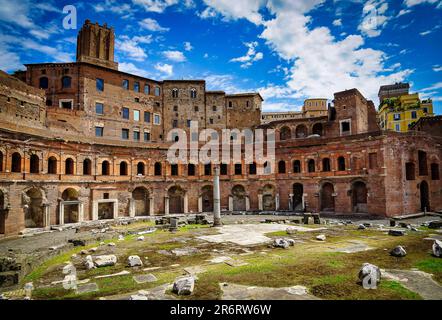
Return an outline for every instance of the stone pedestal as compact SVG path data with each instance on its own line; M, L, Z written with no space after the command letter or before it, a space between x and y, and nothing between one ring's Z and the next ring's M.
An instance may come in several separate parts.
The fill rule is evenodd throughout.
M218 226L222 224L221 221L221 207L220 200L221 202L220 195L220 189L219 176L220 172L219 167L216 167L214 171L215 171L214 181L213 190L214 194L213 195L214 218L214 226ZM229 198L229 207L230 205L230 196ZM233 198L232 200L232 205L233 203Z

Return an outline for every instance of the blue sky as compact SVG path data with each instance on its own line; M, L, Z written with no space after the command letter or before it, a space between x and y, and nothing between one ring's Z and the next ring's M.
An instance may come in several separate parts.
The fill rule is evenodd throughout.
M377 93L380 85L403 81L411 82L411 91L420 93L422 98L432 97L436 113L442 114L442 0L371 0L367 1L317 0L153 0L42 1L26 0L19 1L0 0L0 69L10 72L23 68L24 63L75 61L76 33L86 19L114 26L116 34L116 59L120 65L120 70L160 80L190 78L206 79L208 89L224 90L230 93L245 91L259 91L265 99L264 111L299 110L305 98L321 97L332 99L335 92L356 87L367 97L378 104ZM63 29L64 5L74 5L77 11L77 30Z

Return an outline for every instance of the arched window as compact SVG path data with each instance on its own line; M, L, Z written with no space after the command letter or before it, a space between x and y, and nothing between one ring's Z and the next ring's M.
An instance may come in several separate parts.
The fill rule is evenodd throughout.
M307 137L307 127L304 125L299 125L296 129L296 138L303 138Z
M62 79L62 88L71 88L71 77L67 76L64 76Z
M65 161L65 174L68 175L73 175L74 173L74 160L71 158L67 158Z
M42 89L48 89L48 78L46 77L41 77L39 80L39 88Z
M91 175L91 173L92 163L90 159L85 159L83 162L83 175Z
M338 171L345 171L346 169L345 158L341 156L341 157L338 158Z
M311 173L315 172L315 161L312 159L311 158L308 162L308 172Z
M145 175L145 166L143 162L139 162L137 165L137 175L141 176Z
M30 156L30 173L36 174L40 172L40 160L38 156L34 154Z
M196 99L197 97L197 90L193 88L190 90L190 95L192 99Z
M330 159L328 158L324 158L322 161L322 170L323 172L327 172L331 171Z
M291 138L291 132L290 128L286 127L282 127L284 128L281 128L280 133L280 140L282 141L287 140Z
M106 161L103 161L101 166L102 171L102 175L105 176L111 175L110 174L110 166L109 162L105 160Z
M4 171L3 170L3 154L0 150L0 172Z
M323 128L321 123L315 123L317 124L313 125L312 132L314 134L322 136L323 134Z
M238 163L240 164L235 164L234 168L235 172L235 175L242 175L242 164Z
M53 156L51 156L48 160L48 174L57 174L57 159Z
M154 166L154 172L155 176L161 176L162 174L162 166L160 162L156 162Z
M120 163L120 176L127 176L128 174L128 167L127 162L123 161L121 162Z
M281 160L280 162L279 160L278 167L278 172L281 174L285 174L286 172L286 166L285 161Z
M12 154L11 172L17 173L21 172L22 164L21 165L22 159L20 153L16 152Z
M193 164L188 164L188 176L195 176L195 165Z
M293 173L301 173L301 162L299 160L295 160L293 163Z
M172 89L172 98L178 98L179 94L179 90L177 88L173 88L175 89Z

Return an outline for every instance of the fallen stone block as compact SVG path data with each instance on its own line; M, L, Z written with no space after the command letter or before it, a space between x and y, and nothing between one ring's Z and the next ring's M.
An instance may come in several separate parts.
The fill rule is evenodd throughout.
M172 292L173 292L179 295L190 295L193 293L195 281L194 277L190 276L189 277L185 277L177 278L174 283L173 286Z
M139 267L143 266L143 263L140 257L136 255L132 255L134 256L129 256L127 261L129 266L132 267Z
M117 257L114 255L101 255L103 256L99 256L95 257L94 263L96 267L100 267L113 266L115 265L117 261Z
M390 255L391 255L395 257L405 257L407 254L406 250L401 246L398 246L391 250Z
M440 258L442 257L442 241L438 240L435 240L432 247L433 255Z
M406 235L405 231L396 229L393 229L389 230L388 234L392 236L402 236Z

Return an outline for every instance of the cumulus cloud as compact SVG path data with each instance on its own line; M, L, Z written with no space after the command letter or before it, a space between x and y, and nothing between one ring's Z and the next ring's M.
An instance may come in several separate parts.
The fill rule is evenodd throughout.
M441 2L440 0L405 0L404 3L407 7L411 7L417 5L425 3L432 4L438 3L438 6L440 6Z
M158 22L155 20L150 18L146 18L138 23L144 29L154 32L164 32L169 31L169 28L167 28L160 26Z
M189 42L184 42L184 49L187 51L192 51L193 49L193 47L191 43Z
M121 15L132 15L135 10L133 8L130 4L126 3L121 3L116 0L104 0L106 1L100 3L96 3L92 5L93 9L98 13L106 12L110 12Z
M332 24L335 26L342 26L342 20L340 19L335 19Z
M168 7L178 4L179 0L131 0L134 4L144 8L145 11L150 12L161 13L165 11Z
M231 19L233 20L238 19L245 18L257 25L262 23L263 21L262 15L259 12L261 6L264 5L266 0L240 0L242 1L234 0L204 0L204 2L208 7L210 9L205 9L199 16L203 18L208 18L216 16L217 11L227 19Z
M119 64L119 70L127 73L136 75L149 78L151 76L146 70L142 69L139 68L132 63L122 62L120 63Z
M116 46L117 50L121 52L129 59L137 61L144 61L148 56L144 49L139 44L149 44L152 40L152 36L135 36L131 38L126 35L124 35L116 39Z
M244 56L236 58L231 59L230 62L237 62L241 63L241 68L247 68L249 67L255 62L263 59L263 53L261 52L257 52L256 49L258 45L258 42L254 41L252 42L244 43L244 44L248 49L247 53Z
M157 63L154 67L155 69L164 74L164 75L169 77L173 75L173 66L165 63Z
M291 66L285 84L278 86L269 85L259 89L265 97L296 99L301 99L311 97L332 97L333 93L346 89L357 88L368 98L375 100L380 85L402 81L414 71L409 69L396 69L390 72L385 72L387 60L387 56L383 51L366 48L364 38L360 35L349 35L341 40L337 40L327 27L311 27L311 19L307 14L313 9L322 4L324 0L310 0L288 1L269 0L265 3L266 9L270 11L272 18L261 22L263 29L260 38L283 59ZM255 24L259 20L248 18L252 7L254 12L259 12L260 8L257 3L263 4L262 1L246 0L248 7L243 4L237 5L232 1L231 8L224 6L226 0L212 1L204 1L220 14L237 19L244 18ZM382 1L376 1L375 6L380 14L385 14L388 8ZM245 7L249 9L237 14L238 10Z
M167 50L169 51L164 51L163 54L167 59L176 62L182 62L186 61L186 57L184 55L181 51L173 50Z
M388 8L388 3L385 2L385 0L368 0L363 7L362 20L358 28L362 34L371 37L376 37L380 35L383 29L387 23L389 18L385 14Z

